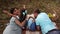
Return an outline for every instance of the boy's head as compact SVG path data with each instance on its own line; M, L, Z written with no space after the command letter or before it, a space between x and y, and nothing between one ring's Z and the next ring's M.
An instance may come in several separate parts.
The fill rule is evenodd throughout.
M36 18L40 12L39 9L35 9L34 12L34 17Z

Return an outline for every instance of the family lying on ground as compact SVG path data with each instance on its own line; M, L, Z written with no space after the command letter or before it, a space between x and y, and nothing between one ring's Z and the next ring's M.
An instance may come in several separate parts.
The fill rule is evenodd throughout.
M44 12L42 12L38 9L36 9L34 10L32 15L28 15L27 12L27 10L26 9L20 10L22 9L12 8L10 10L10 14L8 11L4 10L3 11L4 13L10 16L11 16L10 22L8 26L7 26L3 32L3 34L22 34L22 29L24 29L24 27L28 27L26 28L30 31L35 31L36 29L39 30L41 29L42 34L60 34L60 31L58 29L50 19L46 13Z

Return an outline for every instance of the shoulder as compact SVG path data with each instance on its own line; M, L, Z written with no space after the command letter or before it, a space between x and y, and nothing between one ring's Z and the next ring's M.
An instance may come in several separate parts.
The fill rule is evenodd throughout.
M47 13L43 12L38 15L45 15L46 14L47 16Z
M11 21L13 21L17 18L18 20L19 18L17 15L15 19L15 17L11 17Z
M41 12L43 13L41 13L36 17L44 17L48 16L47 13Z
M19 17L17 16L15 17L10 18L13 19L17 19L15 18L19 19Z

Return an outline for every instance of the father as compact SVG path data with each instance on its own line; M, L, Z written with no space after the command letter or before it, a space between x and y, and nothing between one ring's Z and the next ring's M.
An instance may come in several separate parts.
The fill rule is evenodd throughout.
M38 27L41 27L42 34L60 34L60 31L56 28L54 24L50 19L46 13L38 11L40 10L38 9L37 8L34 12L34 16L36 19L36 21L37 29L41 29Z

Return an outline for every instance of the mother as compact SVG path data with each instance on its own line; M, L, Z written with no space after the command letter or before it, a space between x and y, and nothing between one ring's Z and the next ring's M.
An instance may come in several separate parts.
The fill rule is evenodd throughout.
M11 17L10 22L10 23L5 29L3 33L4 34L22 34L22 30L21 27L23 27L25 23L26 20L25 19L22 23L18 20L20 15L21 15L21 13L18 9L14 8L12 8L10 12L12 13L10 14L16 15L16 19L15 17Z

